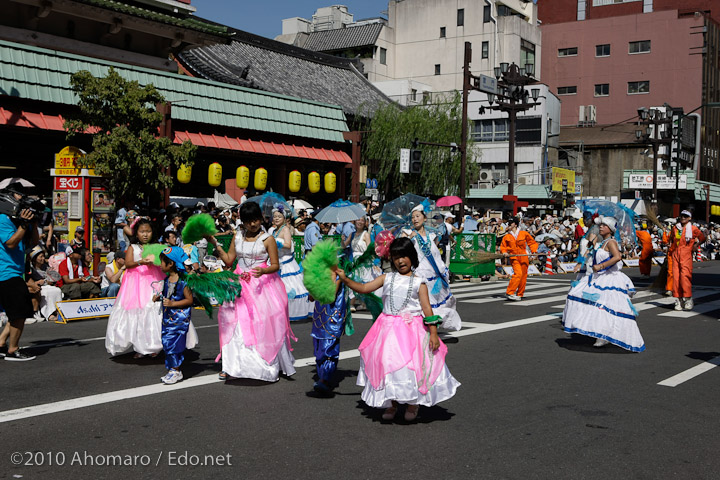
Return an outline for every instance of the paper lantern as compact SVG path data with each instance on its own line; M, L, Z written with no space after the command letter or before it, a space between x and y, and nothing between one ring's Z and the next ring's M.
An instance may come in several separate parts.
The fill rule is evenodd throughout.
M254 176L254 188L257 190L263 190L266 188L268 175L267 170L261 167L261 168L256 169Z
M330 172L325 174L324 179L324 187L326 192L331 194L335 192L336 188L336 175L332 172Z
M209 185L213 187L217 187L221 184L222 180L222 167L219 163L215 162L210 165L208 171L208 181Z
M315 193L319 192L320 188L320 175L316 172L312 171L308 176L308 188L311 193Z
M298 170L294 170L289 173L289 191L295 193L299 191L301 186L302 178L301 174Z
M236 173L236 184L238 188L242 189L246 189L249 184L250 175L250 171L248 167L243 165L237 168Z
M177 174L177 178L180 184L188 184L191 179L191 175L192 167L182 164L178 169Z

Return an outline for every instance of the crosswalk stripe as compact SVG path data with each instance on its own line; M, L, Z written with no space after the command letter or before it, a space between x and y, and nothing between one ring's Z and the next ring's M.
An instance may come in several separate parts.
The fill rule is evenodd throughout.
M658 385L674 387L710 370L720 365L720 356L711 359L665 380L658 382Z
M536 291L526 292L525 297L529 297L545 295L550 293L567 292L567 287L557 287L559 288L541 289ZM504 297L493 296L495 297L462 299L461 301L465 303L481 304L500 301L506 301ZM505 293L505 289L500 290L502 291L492 292L496 295ZM557 299L551 298L538 303L545 303L549 301L556 301ZM486 291L486 295L491 293Z
M458 299L474 297L482 295L489 295L502 293L504 294L507 289L507 285L498 285L496 288L470 292L466 291L456 294L453 290L453 295ZM534 285L526 287L526 292L544 292L565 290L569 290L569 285L565 286L551 285Z
M713 301L697 305L694 306L693 310L687 311L672 311L660 314L658 315L665 317L685 318L689 318L693 317L697 315L708 313L712 311L720 309L720 301Z
M554 296L550 297L545 297L533 300L525 300L518 302L508 302L508 306L515 306L526 307L562 300L567 298L567 293L563 295Z

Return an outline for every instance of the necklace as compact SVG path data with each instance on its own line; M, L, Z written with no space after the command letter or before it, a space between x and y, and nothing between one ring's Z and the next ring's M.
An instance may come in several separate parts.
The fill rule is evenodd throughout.
M390 282L390 293L388 301L388 306L391 314L396 316L402 312L407 306L410 300L413 291L413 287L415 275L414 271L411 274L409 284L406 294L405 298L399 309L395 307L394 298L394 283L396 276L401 274L395 272L391 275Z
M247 262L244 247L245 239L245 235L241 234L241 249L240 249L242 256L242 260L246 271L253 265L255 259L254 255L255 249L259 235L255 235L255 240L253 241L249 257L250 257L250 263Z
M277 228L273 231L273 237L276 238L277 238L281 230L284 228L285 224L284 224L279 227L280 228L275 227Z

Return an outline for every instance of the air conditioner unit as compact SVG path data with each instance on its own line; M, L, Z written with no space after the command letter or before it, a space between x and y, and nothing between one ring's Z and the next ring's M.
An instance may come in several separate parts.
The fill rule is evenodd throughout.
M588 105L586 109L586 121L589 122L595 123L596 121L596 106L594 105Z
M492 173L492 180L496 181L500 181L504 179L505 177L505 172L502 170L493 170Z
M528 183L528 178L526 177L518 177L518 184L523 184L523 185Z
M479 175L479 182L491 182L493 179L493 171L490 169L481 169Z
M492 184L490 183L479 183L475 186L479 189L492 189Z
M580 105L579 108L579 112L578 123L582 123L584 122L586 118L585 115L585 111L586 107L584 105Z

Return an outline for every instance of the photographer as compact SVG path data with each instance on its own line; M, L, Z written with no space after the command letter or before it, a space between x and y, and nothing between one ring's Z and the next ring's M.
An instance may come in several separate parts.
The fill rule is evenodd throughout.
M4 205L14 209L15 213L10 216L5 213L0 213L0 303L4 308L9 319L0 337L0 344L7 344L6 351L4 346L0 355L5 356L5 360L12 361L26 361L35 359L35 356L30 356L19 350L19 340L22 334L26 319L33 316L32 299L26 283L23 278L25 263L25 249L38 244L37 216L33 208L20 208L20 203L25 196L24 188L18 182L8 185L5 192L6 196L3 200Z

